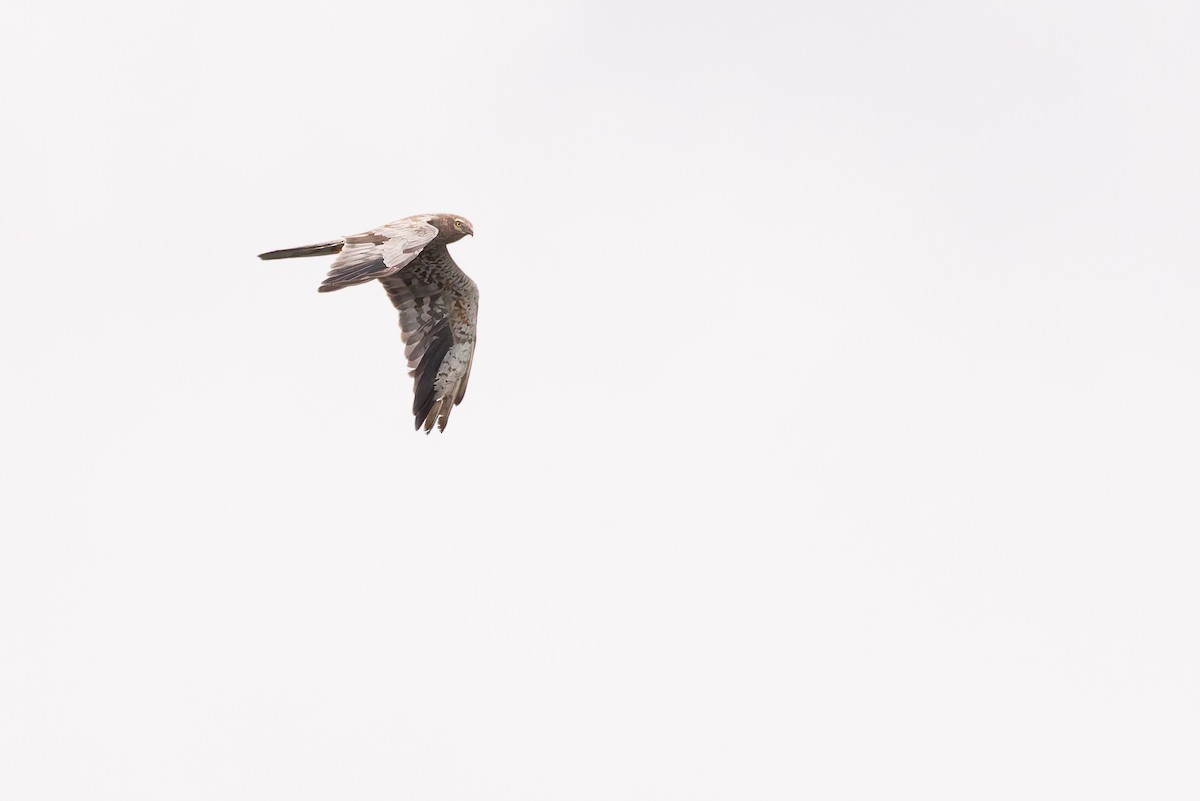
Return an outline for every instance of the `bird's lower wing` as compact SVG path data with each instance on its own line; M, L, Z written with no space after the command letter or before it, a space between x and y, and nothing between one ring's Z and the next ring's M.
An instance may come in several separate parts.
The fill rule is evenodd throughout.
M466 282L462 288L447 284L438 276L412 269L384 276L381 280L399 314L400 326L410 373L414 379L414 396L413 411L416 428L431 431L435 423L441 431L445 429L451 409L463 396L474 350L476 297L473 284L456 270Z

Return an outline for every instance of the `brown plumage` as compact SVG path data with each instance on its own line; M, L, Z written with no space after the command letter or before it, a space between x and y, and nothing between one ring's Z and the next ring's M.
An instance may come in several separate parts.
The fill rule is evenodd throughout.
M411 216L358 235L311 245L262 253L259 257L266 260L339 254L318 291L327 292L374 280L382 283L399 315L401 334L414 386L414 412L416 430L445 429L451 410L464 398L474 353L478 292L476 285L453 261L446 246L474 232L466 218L448 214Z

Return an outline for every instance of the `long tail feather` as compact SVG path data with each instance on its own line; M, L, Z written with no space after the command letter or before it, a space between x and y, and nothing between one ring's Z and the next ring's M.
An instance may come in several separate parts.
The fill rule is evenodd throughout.
M269 260L330 255L340 253L345 243L341 240L327 242L293 248L277 250L259 254L259 259Z

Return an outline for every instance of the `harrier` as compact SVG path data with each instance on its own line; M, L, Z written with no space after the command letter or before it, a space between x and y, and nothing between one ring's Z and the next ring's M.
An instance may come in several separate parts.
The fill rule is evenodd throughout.
M378 279L399 313L399 322L415 393L413 409L416 429L429 433L435 425L444 432L452 407L463 401L471 369L476 335L478 290L474 282L462 271L448 253L447 246L474 232L469 221L453 214L414 215L364 233L311 245L262 253L259 258L266 260L339 254L318 291L328 292Z

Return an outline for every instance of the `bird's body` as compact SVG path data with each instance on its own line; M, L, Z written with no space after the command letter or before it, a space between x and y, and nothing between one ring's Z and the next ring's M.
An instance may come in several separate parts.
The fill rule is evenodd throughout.
M474 354L478 293L475 283L457 266L446 246L474 232L469 222L452 214L411 216L361 234L307 246L259 254L262 260L339 254L318 291L327 292L378 279L399 313L401 333L414 385L414 412L416 428L430 432L435 425L444 431L452 408L463 400Z

